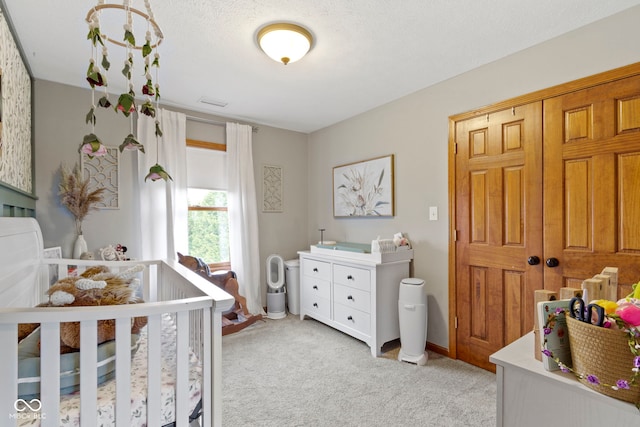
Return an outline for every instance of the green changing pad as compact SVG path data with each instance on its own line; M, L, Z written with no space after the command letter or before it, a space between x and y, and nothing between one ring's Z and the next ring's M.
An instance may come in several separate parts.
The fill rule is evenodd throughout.
M319 244L315 247L326 249L335 250L339 250L352 252L363 253L371 253L371 245L367 244L347 242L338 242L332 245L323 244Z

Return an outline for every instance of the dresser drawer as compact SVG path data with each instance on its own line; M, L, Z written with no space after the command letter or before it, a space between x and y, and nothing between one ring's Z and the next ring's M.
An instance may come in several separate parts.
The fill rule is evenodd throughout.
M303 269L302 274L306 276L329 281L331 280L331 264L328 262L316 261L318 260L303 259Z
M316 315L327 319L331 319L331 308L330 301L331 300L315 296L306 296L302 302L303 309L312 316Z
M333 272L333 282L360 289L366 291L370 291L371 287L370 282L370 270L346 266L335 264Z
M320 297L330 300L330 282L311 277L305 277L302 282L302 294L309 297L309 298Z
M343 285L335 284L334 287L334 302L341 304L345 306L354 308L365 313L370 313L370 293L359 289L348 287Z
M365 335L370 335L370 316L369 314L335 302L334 307L334 321L349 328L353 329Z

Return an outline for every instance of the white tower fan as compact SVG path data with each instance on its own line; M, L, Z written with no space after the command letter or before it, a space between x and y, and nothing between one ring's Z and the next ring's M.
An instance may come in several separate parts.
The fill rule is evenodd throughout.
M268 257L266 261L267 293L267 317L271 319L281 319L286 317L286 297L284 259L276 253Z

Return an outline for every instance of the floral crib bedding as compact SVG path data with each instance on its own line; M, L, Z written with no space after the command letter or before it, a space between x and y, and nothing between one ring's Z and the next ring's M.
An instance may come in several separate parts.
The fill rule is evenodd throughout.
M176 344L176 329L174 320L166 313L162 319L162 328L161 349L164 356L161 360L162 383L161 398L162 411L161 416L162 426L169 425L175 422ZM145 328L141 333L140 345L131 362L131 372L130 376L131 390L131 412L130 427L147 427L146 407L147 369L147 341ZM115 425L115 410L116 382L114 378L98 386L97 419L96 425L100 427L110 427ZM60 396L60 427L80 427L80 392ZM189 390L189 413L193 412L199 404L201 397L201 387L202 367L196 355L190 349ZM25 415L19 421L18 426L39 426L40 422L37 415L30 417Z

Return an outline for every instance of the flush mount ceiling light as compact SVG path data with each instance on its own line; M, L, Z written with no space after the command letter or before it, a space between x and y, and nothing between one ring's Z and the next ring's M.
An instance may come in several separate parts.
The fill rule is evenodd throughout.
M277 23L265 26L258 32L257 39L259 45L264 52L271 58L278 62L282 62L284 65L295 62L304 57L311 47L313 40L311 33L306 29L298 25L287 23Z

